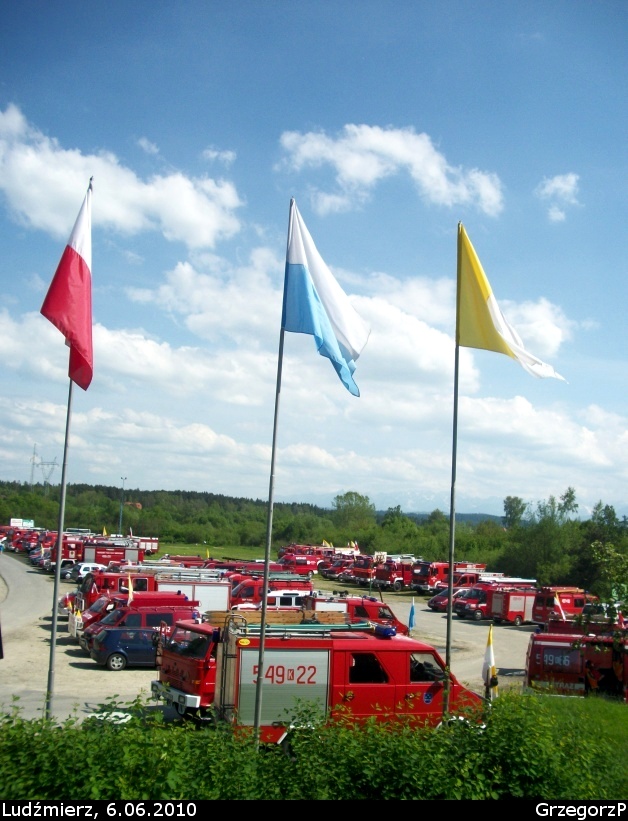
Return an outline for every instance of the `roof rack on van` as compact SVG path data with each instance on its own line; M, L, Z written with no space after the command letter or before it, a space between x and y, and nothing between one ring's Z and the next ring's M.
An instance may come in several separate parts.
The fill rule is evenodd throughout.
M328 636L333 632L365 632L374 633L375 625L368 621L356 623L349 623L345 622L325 624L315 622L303 621L299 623L287 624L266 624L265 635L286 638L293 636L309 635L319 637ZM225 626L229 632L245 635L261 635L261 622L249 623L244 613L231 614Z

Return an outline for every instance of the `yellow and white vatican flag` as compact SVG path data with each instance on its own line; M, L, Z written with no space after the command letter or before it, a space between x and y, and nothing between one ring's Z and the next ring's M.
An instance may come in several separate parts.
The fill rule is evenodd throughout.
M484 684L486 698L492 701L498 696L498 687L497 670L495 664L493 645L493 625L490 625L489 630L486 650L482 670L482 676Z
M496 300L480 261L461 222L458 228L458 272L456 341L459 346L486 350L504 354L517 361L527 372L536 377L543 378L551 377L564 381L564 377L557 373L552 366L544 362L525 349L518 333L506 320Z

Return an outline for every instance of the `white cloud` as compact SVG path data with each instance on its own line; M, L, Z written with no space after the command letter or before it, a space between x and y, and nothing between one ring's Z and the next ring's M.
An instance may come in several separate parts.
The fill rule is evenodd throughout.
M287 155L284 162L285 166L296 171L329 165L335 170L338 192L316 192L312 194L313 207L321 213L328 213L333 210L342 211L360 204L369 197L377 183L396 174L405 173L409 175L426 201L448 207L464 204L474 206L490 216L497 216L503 209L502 185L497 175L472 168L464 169L450 165L442 153L436 150L428 134L417 134L412 128L400 129L348 124L337 137L330 137L322 132L284 132L281 136L281 144Z
M577 197L579 190L579 176L574 172L543 179L535 190L535 194L539 199L549 201L548 217L551 222L564 222L566 218L565 206L576 206L580 204Z
M506 300L500 303L500 307L510 323L517 331L525 343L525 347L532 351L537 355L548 356L553 356L557 354L564 343L571 340L577 324L568 319L561 308L551 303L546 299L542 298L536 302L528 301L516 304Z
M207 147L202 153L203 158L210 161L217 161L228 167L235 162L237 156L235 151L229 150L219 150L212 147Z
M150 155L156 155L160 152L158 146L153 143L145 137L140 137L137 141L138 146L146 153Z
M116 156L109 152L88 155L74 149L66 149L30 125L16 106L10 105L0 115L0 189L4 194L14 219L25 225L45 231L57 238L67 239L90 178L94 177L93 225L131 235L159 230L168 241L181 242L191 248L212 248L219 240L231 237L241 229L235 213L242 203L234 185L228 181L189 177L177 172L143 181L131 169L121 166Z

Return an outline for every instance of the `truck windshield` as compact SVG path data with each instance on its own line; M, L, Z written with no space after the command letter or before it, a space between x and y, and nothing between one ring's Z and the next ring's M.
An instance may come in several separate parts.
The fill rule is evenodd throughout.
M109 626L117 624L122 618L124 614L122 609L115 609L109 613L101 620L100 624L103 625L109 625Z
M95 614L100 614L106 609L107 605L112 600L107 596L101 596L89 607L88 612Z
M177 628L168 644L168 649L187 657L201 659L205 658L208 649L212 642L212 636L197 633L193 631Z

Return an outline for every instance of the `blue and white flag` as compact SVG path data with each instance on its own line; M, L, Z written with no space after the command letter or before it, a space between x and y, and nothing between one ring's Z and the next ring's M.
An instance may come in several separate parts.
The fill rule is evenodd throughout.
M415 626L415 608L414 597L413 597L409 615L408 627L411 631Z
M282 319L282 330L313 335L320 354L330 359L343 384L355 396L359 396L360 392L353 378L357 360L369 337L370 329L355 310L317 250L293 198L290 204L289 232L285 273Z

